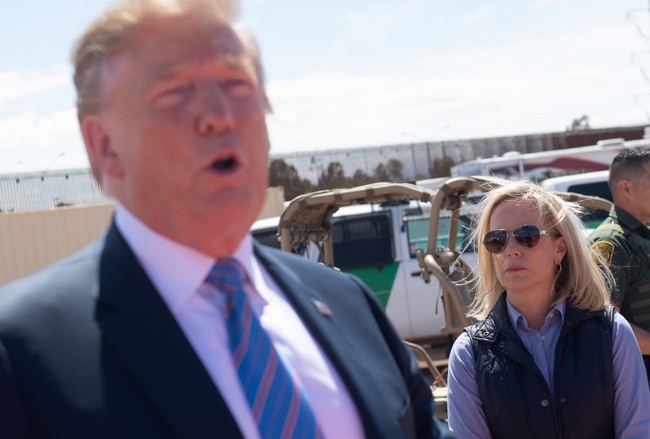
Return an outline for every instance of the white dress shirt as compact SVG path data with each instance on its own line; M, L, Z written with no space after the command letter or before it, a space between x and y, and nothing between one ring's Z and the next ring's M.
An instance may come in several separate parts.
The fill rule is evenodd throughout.
M231 411L246 439L259 439L259 432L231 359L223 313L199 293L205 279L215 262L213 258L159 235L135 217L124 207L118 204L115 216L116 225L135 254L140 263L181 327ZM242 242L233 256L244 268L250 281L246 286L253 308L285 364L297 374L326 438L363 438L363 428L355 406L337 372L271 277L253 255L252 240L249 234Z

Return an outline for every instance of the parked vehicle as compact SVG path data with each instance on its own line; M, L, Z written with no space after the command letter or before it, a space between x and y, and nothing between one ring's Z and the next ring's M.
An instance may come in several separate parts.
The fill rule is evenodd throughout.
M549 190L564 192L573 192L588 195L597 196L612 201L612 195L608 185L609 170L599 171L561 176L547 179L541 182L541 186Z
M596 145L528 153L508 152L501 156L488 158L479 158L462 163L451 168L451 176L495 176L512 179L528 179L532 181L539 182L547 178L572 173L590 172L607 170L613 159L617 154L627 149L638 148L650 148L650 139L645 139L626 141L622 139L607 139L599 141Z
M433 191L416 185L379 183L358 188L316 192L297 197L287 206L282 217L258 221L252 228L253 236L264 244L279 246L278 235L285 250L290 250L314 260L320 260L359 277L374 291L402 338L412 340L430 339L442 335L441 328L445 324L441 290L422 281L416 254L417 249L426 250L429 236L430 202ZM440 220L437 246L448 248L451 219L449 215ZM453 232L461 238L456 240L461 244L466 229L461 227ZM461 220L469 228L469 216Z
M468 283L476 266L475 254L466 242L475 207L468 195L489 189L490 177L463 177L448 180L435 191L416 185L379 183L356 188L321 191L305 194L292 200L286 208L281 217L257 222L252 229L253 236L261 242L295 252L358 276L372 289L402 338L421 342L456 337L467 323L463 310L471 299ZM575 196L584 201L590 200L595 209L609 211L610 202L597 198Z
M608 185L609 170L568 175L546 179L540 184L546 189L558 192L575 193L599 197L613 202L612 195ZM589 230L597 228L608 215L608 213L601 210L597 210L586 215L582 218L585 225Z

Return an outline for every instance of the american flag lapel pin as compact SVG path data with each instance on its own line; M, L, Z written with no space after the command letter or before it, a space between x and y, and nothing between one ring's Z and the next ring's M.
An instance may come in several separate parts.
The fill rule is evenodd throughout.
M314 305L318 312L323 316L328 318L332 316L332 312L328 305L317 299L312 298L311 300L313 305Z

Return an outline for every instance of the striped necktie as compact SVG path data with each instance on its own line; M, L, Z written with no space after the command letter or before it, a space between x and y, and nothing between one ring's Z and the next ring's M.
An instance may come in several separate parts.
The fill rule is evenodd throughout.
M214 288L209 289L212 294L226 293L225 320L233 362L263 439L287 438L318 438L322 437L314 415L302 391L277 353L267 333L261 326L258 318L253 311L243 286L245 279L243 269L234 258L219 259L205 281Z

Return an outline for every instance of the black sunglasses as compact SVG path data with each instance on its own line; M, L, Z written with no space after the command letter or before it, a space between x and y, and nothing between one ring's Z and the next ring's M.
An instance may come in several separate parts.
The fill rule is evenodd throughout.
M503 229L494 230L487 233L486 234L483 239L483 244L488 251L495 254L501 253L506 247L509 235L511 234L520 245L528 248L532 248L538 245L541 237L541 235L560 236L557 234L551 233L544 230L540 230L536 225L523 225L515 228L510 231Z

